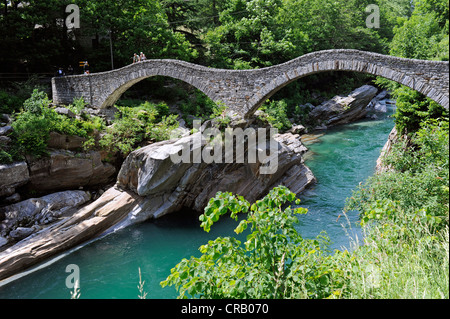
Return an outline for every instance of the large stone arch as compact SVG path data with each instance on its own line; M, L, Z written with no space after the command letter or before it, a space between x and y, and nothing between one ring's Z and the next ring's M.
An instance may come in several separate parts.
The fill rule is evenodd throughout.
M448 109L449 105L448 85L449 81L449 62L405 59L373 53L354 50L329 50L311 53L280 65L268 68L264 71L273 74L273 79L266 85L260 88L248 101L245 113L248 116L254 113L267 99L287 85L301 78L322 72L337 71L344 71L364 73L382 77L400 83L425 95Z

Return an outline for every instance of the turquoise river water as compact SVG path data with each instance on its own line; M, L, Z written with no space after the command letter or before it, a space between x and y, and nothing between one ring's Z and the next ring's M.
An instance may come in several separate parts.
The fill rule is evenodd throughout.
M210 240L220 236L235 235L233 229L237 226L236 222L228 218L224 218L214 225L210 233L206 233L199 227L198 214L189 212L181 212L158 220L131 226L113 233L62 256L56 261L16 280L0 286L0 299L29 298L45 299L50 298L70 299L70 291L66 286L66 279L69 274L65 272L67 264L76 264L80 270L80 285L81 299L138 299L139 267L145 282L145 290L148 294L146 298L175 298L177 293L174 287L161 288L159 283L169 275L171 270L181 259L199 255L198 247ZM349 213L348 220L344 217L338 218L342 211L346 199L358 185L374 173L376 161L394 124L388 114L378 115L378 120L366 120L327 130L324 135L309 143L305 143L311 151L307 153L306 162L318 179L318 183L300 195L301 205L309 209L308 214L299 216L300 222L297 227L304 238L314 238L322 231L326 231L332 241L332 249L350 248L351 238L359 237L357 222L358 218L357 213Z

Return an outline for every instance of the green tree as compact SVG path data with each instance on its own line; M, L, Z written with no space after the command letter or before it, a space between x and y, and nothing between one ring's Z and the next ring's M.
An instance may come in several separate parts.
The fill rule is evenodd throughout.
M416 132L420 127L423 122L429 119L437 119L445 117L448 117L448 111L443 107L434 101L431 100L418 92L403 86L394 91L394 95L396 98L396 103L397 109L394 115L396 126L399 132L408 133Z
M80 6L80 11L83 35L93 36L96 40L93 50L86 54L92 64L95 71L111 70L110 46L112 42L115 68L130 64L134 53L144 52L148 58L174 58L184 60L189 60L196 54L182 34L173 32L169 27L167 16L160 2L155 0L126 0L116 1L110 0L104 1L78 0L73 2Z
M414 3L414 10L412 14L409 18L403 18L399 19L399 25L394 28L394 36L390 46L390 54L405 58L411 58L433 60L448 60L449 56L449 28L448 11L449 5L447 1L433 0L416 0ZM395 116L396 126L401 133L413 133L419 129L421 122L429 118L433 118L448 117L448 111L430 99L417 92L396 83L388 82L379 78L377 82L390 89L397 100L397 108Z
M409 19L404 21L404 22L401 26L394 29L395 35L391 44L391 55L419 59L429 59L448 60L448 31L442 30L439 25L439 20L434 12L430 12L423 15L415 14Z
M282 30L277 24L277 17L282 6L282 0L251 0L247 1L237 0L228 1L228 7L220 13L220 25L208 31L205 37L205 43L208 48L212 66L241 69L269 66L283 62L292 58L291 52L295 49L290 39L291 35L291 30Z
M2 45L0 48L0 69L4 72L19 72L23 73L32 72L54 72L58 66L66 65L67 57L71 57L79 47L72 39L68 31L64 22L66 15L65 11L66 5L70 3L68 0L51 0L45 1L32 0L28 1L3 1L1 5L0 16L0 37L2 40Z
M374 2L355 0L349 1L337 0L339 1L313 0L286 0L280 12L278 19L281 28L290 29L294 35L293 41L297 48L296 54L302 54L315 51L329 49L356 49L383 52L384 48L381 43L379 34L376 29L370 29L366 27L366 19L367 15L365 11L366 6Z
M238 235L251 228L244 243L233 237L220 237L200 247L201 256L183 260L171 270L170 276L160 284L164 287L174 285L178 290L181 298L193 297L206 298L325 298L335 293L343 286L343 281L336 274L340 273L339 267L326 252L327 238L320 236L314 240L303 239L293 226L299 221L295 215L306 213L307 209L286 207L287 203L293 202L297 196L285 187L281 186L275 188L265 197L252 205L242 197L220 192L210 200L204 214L200 216L201 226L205 231L209 231L212 225L223 215L231 211L231 217L238 221L238 213L247 213L247 218L241 220L235 230Z

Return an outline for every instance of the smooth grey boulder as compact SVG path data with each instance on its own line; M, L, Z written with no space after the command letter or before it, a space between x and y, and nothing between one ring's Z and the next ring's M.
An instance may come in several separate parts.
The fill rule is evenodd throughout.
M37 230L37 228L35 227L19 227L14 230L10 232L9 236L10 236L15 240L19 240L25 238L29 236Z
M376 96L378 89L369 85L365 85L353 91L350 95L345 97L337 96L330 100L314 108L309 114L309 118L314 121L315 120L321 126L331 127L332 126L349 123L365 117L370 110L369 104L374 97Z
M208 164L195 157L208 151L206 142L195 141L199 132L188 137L154 144L131 153L123 164L118 176L118 187L135 192L146 200L140 212L134 214L134 218L141 220L156 218L185 207L201 212L207 204L210 198L214 197L218 191L226 191L241 195L252 202L262 197L272 188L281 184L286 186L296 193L303 191L307 186L315 182L315 178L309 169L304 164L302 156L307 150L300 140L298 135L288 133L273 136L276 143L276 151L271 155L277 159L277 167L271 174L261 174L261 167L265 165L258 159L257 163L240 162L235 159L229 164L222 156L220 161ZM182 157L181 153L183 149L188 149L187 157L192 161L174 163L177 156ZM261 153L268 152L270 144L258 145Z
M55 112L61 115L64 115L71 118L75 118L76 116L72 111L66 108L62 107L57 107L56 109L55 107Z
M10 126L3 126L5 127L0 127L0 136L6 135L12 132L13 130L14 129Z
M52 194L39 198L33 198L11 205L0 208L0 215L3 215L3 220L0 224L0 233L3 237L11 233L10 232L15 230L17 226L30 227L35 224L45 224L59 217L69 209L78 207L90 200L91 196L89 192L80 191L65 191Z
M15 193L15 188L26 184L30 179L28 167L26 162L19 162L11 164L5 165L0 165L0 197L5 196L9 196Z
M70 151L55 150L50 152L50 156L30 163L30 188L45 192L75 189L81 187L103 185L109 182L116 173L116 169L112 164L102 162L100 152L77 153Z

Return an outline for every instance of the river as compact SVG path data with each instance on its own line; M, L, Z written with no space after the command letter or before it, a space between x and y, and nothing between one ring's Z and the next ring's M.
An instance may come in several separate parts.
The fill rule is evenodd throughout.
M199 227L198 214L191 212L181 212L158 220L128 227L86 245L63 256L51 264L0 287L0 299L27 298L27 299L70 298L70 292L65 283L68 275L65 271L68 264L76 264L80 270L80 285L81 299L138 299L139 267L145 282L144 290L148 293L147 298L175 298L177 293L174 287L161 288L159 283L170 274L170 270L183 258L188 258L193 255L199 256L198 247L206 242L219 236L235 235L233 230L237 223L229 218L224 218L214 225L210 233L206 233ZM364 120L324 131L324 135L305 143L309 149L306 159L306 163L318 179L318 183L300 195L301 206L308 208L308 214L300 216L300 222L297 228L304 238L314 238L322 231L326 231L332 241L331 249L350 249L352 240L349 238L361 237L357 224L358 217L356 212L340 217L346 199L358 185L374 173L377 158L394 125L392 119L388 115L394 110L390 109L387 114L377 114L378 120Z

